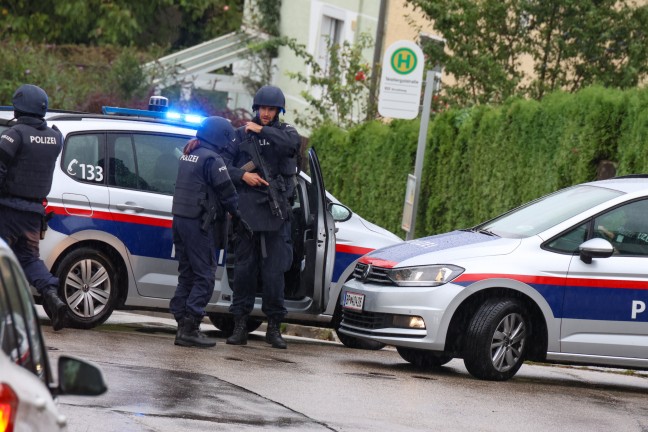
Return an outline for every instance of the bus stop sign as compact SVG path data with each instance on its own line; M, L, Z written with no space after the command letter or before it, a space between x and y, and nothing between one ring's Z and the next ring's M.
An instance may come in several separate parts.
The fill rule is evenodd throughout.
M385 117L405 119L413 119L417 117L419 112L424 65L424 54L418 45L410 41L401 40L394 43L386 50L383 60L378 107L379 113Z

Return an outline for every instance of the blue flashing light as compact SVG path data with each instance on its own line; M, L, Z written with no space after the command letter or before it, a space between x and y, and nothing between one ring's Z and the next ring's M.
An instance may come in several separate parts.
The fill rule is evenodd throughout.
M207 117L195 114L184 114L171 111L156 111L125 108L104 106L102 109L103 114L109 115L145 117L171 121L177 123L187 123L193 126L200 123Z
M200 124L205 118L204 116L194 115L190 114L186 114L184 117L185 121L192 123Z

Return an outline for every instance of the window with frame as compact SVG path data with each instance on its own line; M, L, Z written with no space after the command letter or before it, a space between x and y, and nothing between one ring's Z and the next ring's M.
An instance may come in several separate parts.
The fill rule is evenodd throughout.
M174 191L179 159L182 153L182 149L191 137L151 134L108 134L108 147L110 155L110 165L109 184L114 186L172 195Z
M620 206L606 212L566 232L548 243L547 247L555 252L576 253L583 242L591 238L602 238L607 240L613 245L616 256L648 256L648 206L648 200L641 200Z
M62 157L62 167L66 174L78 181L86 183L99 184L105 184L105 168L103 138L103 134L76 134L68 137L65 144Z
M320 31L318 39L317 52L317 58L321 68L326 74L329 70L330 66L330 51L332 46L340 44L343 38L343 29L344 23L342 20L323 14L321 22Z

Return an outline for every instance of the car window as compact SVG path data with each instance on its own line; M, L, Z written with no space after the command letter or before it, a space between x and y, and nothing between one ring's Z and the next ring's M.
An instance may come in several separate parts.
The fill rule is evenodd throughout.
M45 355L44 347L40 334L40 330L36 314L32 304L29 288L20 272L20 270L13 262L6 258L0 258L0 318L2 322L0 326L0 337L3 351L17 364L31 371L45 382L46 378Z
M109 151L112 152L111 172L109 176L109 184L121 187L172 195L174 191L179 159L183 148L189 137L148 134L110 134L108 138Z
M576 227L561 235L547 244L547 248L557 252L574 253L578 251L579 247L587 238L588 228L591 223L587 222Z
M517 238L523 238L538 234L585 211L599 204L603 203L623 194L619 191L587 185L583 185L564 189L555 193L548 195L481 225L478 228L490 231L502 237Z
M62 166L67 175L81 182L105 184L105 168L103 138L103 134L79 134L69 136L66 141L63 152L62 161Z
M594 219L594 230L595 236L604 238L611 242L615 249L615 254L629 256L648 256L648 216L648 200L642 200L633 202L616 208Z

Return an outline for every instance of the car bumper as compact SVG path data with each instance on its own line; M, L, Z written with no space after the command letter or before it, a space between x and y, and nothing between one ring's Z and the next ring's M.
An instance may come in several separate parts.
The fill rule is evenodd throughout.
M447 284L436 287L400 287L358 282L353 279L344 284L341 299L343 303L347 292L359 294L365 297L361 311L343 308L343 318L340 328L341 332L350 336L370 339L391 345L440 351L444 350L447 329L454 310L453 306L465 288L459 285ZM413 328L408 326L409 319L417 317L423 318L424 328Z

